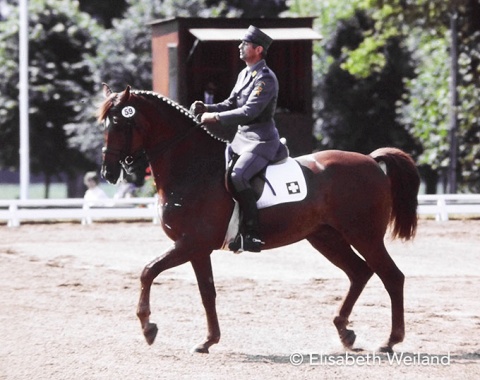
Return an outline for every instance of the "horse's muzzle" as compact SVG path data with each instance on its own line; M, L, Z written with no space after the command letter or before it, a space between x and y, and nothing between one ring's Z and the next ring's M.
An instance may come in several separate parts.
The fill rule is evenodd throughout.
M107 165L103 164L101 170L101 174L104 179L108 182L112 184L116 184L120 175L120 165L116 166L117 167L111 168L107 167Z

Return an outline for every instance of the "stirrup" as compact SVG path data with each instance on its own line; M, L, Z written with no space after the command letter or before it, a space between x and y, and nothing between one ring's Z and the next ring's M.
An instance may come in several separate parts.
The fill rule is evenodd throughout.
M254 252L260 252L262 248L262 247L265 243L259 238L254 235L254 236L247 234L244 241L244 250Z
M265 244L262 240L255 236L248 234L244 237L243 234L239 233L233 242L229 243L229 249L235 253L240 253L244 251L257 252L261 252L261 246Z

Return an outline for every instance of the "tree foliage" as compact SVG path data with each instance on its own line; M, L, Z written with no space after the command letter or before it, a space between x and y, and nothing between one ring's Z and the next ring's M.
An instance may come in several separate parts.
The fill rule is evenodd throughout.
M396 105L406 93L405 79L414 77L413 64L410 54L404 47L400 38L391 37L382 46L381 53L385 61L380 70L375 70L366 75L357 76L344 69L344 62L349 57L346 52L353 50L361 44L374 26L373 20L364 11L357 11L353 17L339 21L337 28L326 47L327 52L333 57L334 61L320 83L320 95L323 104L319 111L321 143L323 148L332 148L368 153L382 146L396 146L418 156L420 147L401 123L397 122Z
M97 32L95 23L85 14L78 11L78 4L72 1L38 0L29 0L29 103L31 168L33 173L43 173L48 180L62 173L72 174L76 168L82 168L89 163L77 152L68 146L64 125L70 123L77 123L87 105L81 101L93 92L95 81L92 68L85 56L95 55L97 44L94 36ZM18 140L19 130L18 77L18 17L15 7L10 18L0 24L0 72L2 77L0 99L0 136L6 148L0 151L0 167L18 167Z
M100 1L96 0L79 0L79 8L80 10L89 14L102 25L106 28L111 28L113 19L122 17L123 13L127 8L127 0L104 0Z
M480 151L480 106L479 100L480 82L480 3L476 0L452 0L440 1L418 0L361 0L349 2L328 1L312 2L305 0L291 0L290 9L300 15L318 14L320 18L315 27L326 37L321 47L327 52L329 36L334 35L339 19L347 19L357 10L365 10L374 20L374 27L362 32L363 41L354 48L346 46L343 51L344 57L341 67L358 80L380 74L388 64L386 46L391 38L400 39L403 46L412 52L415 64L415 76L407 79L402 101L397 102L397 119L423 147L423 151L417 159L419 164L439 173L443 172L448 164L450 145L448 134L451 113L450 100L450 51L451 45L450 22L453 11L458 13L460 59L459 64L459 102L458 111L460 127L459 134L459 151L460 183L474 191L480 191L479 155ZM324 75L336 64L320 49L316 49L316 83L320 84ZM325 104L322 96L317 96L315 108L321 111ZM325 121L319 117L320 126Z
M450 30L452 17L456 18L458 29L459 70L458 74L458 85L459 103L457 109L459 126L458 137L458 174L461 187L475 191L480 191L480 175L478 169L480 161L480 106L478 101L480 93L480 3L476 0L452 0L440 2L434 2L423 0L414 2L401 0L390 1L368 0L365 4L377 8L375 15L379 27L379 34L386 33L392 30L409 37L406 41L416 54L418 78L409 81L408 86L411 92L408 105L401 110L402 118L414 135L418 137L424 147L424 152L419 159L420 163L438 171L444 171L449 163L449 155L451 147L448 132L452 115L450 83L452 73L450 71L452 35Z
M280 13L288 9L287 4L287 0L252 0L248 1L240 0L206 0L207 7L219 10L218 16L223 17L231 15L232 11L236 13L237 17L249 18L272 17L278 17Z

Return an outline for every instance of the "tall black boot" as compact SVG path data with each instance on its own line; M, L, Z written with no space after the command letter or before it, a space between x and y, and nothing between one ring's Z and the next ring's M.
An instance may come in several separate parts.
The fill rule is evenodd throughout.
M235 240L229 246L230 250L237 251L241 250L255 252L260 252L262 244L264 244L260 238L259 231L258 210L256 204L256 198L253 189L245 189L238 193L236 197L243 215L242 219L245 230L245 234L239 234Z

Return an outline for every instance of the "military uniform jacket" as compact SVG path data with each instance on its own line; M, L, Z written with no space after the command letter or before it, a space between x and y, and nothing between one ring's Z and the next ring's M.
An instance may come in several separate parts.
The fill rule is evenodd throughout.
M278 81L272 70L267 67L265 60L261 60L251 68L247 67L240 72L235 85L229 97L221 103L208 105L208 112L218 112L219 119L222 126L239 126L231 144L231 148L235 153L240 154L247 152L251 152L264 157L269 160L274 159L280 145L278 130L275 125L274 116L278 94Z

